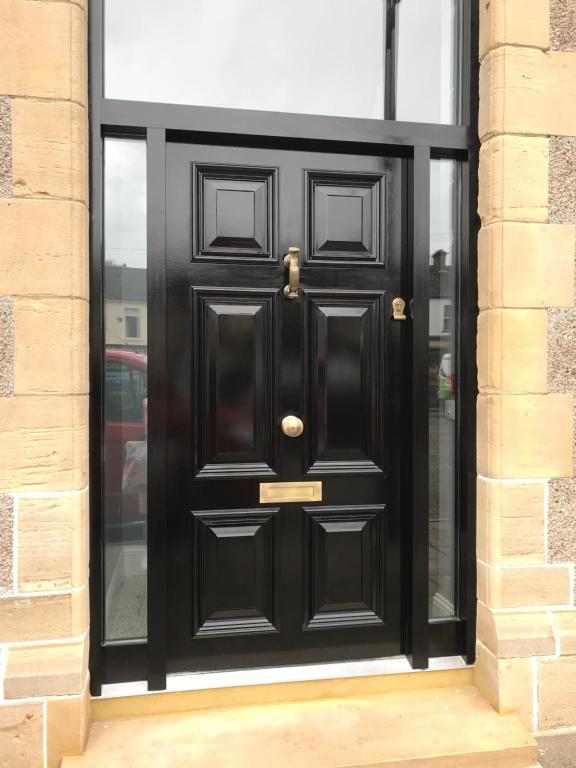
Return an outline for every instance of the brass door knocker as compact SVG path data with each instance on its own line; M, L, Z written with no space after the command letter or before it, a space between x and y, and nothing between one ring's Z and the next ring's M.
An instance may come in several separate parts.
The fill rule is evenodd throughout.
M294 246L290 246L287 253L284 258L284 264L289 270L289 280L288 285L285 286L284 291L286 298L290 299L294 299L298 298L299 292L299 287L300 271L299 260L300 248Z

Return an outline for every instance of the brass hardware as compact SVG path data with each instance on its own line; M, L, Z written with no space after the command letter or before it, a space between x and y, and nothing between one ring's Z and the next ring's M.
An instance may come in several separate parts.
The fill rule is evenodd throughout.
M304 429L304 425L301 419L293 415L288 415L282 419L281 426L283 432L286 436L295 438L300 436Z
M393 315L393 320L406 320L406 316L404 312L406 304L403 298L398 297L393 299L392 303Z
M315 481L313 482L298 482L276 483L260 483L260 503L312 502L322 501L322 481Z
M290 246L287 253L284 258L284 264L289 270L289 284L285 286L284 291L285 296L289 299L294 299L298 297L299 293L299 283L300 275L299 260L300 248L294 246Z

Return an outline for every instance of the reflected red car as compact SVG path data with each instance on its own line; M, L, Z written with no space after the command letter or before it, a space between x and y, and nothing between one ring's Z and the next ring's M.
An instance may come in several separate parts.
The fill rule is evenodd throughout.
M126 458L126 443L130 441L142 441L146 439L147 427L147 356L127 349L107 348L105 355L105 453L104 457L106 506L106 523L127 522L127 518L138 517L138 497L123 492L123 474Z

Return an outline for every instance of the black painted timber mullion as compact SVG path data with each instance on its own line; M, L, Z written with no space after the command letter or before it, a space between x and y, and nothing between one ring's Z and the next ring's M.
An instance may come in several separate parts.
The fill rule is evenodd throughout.
M458 438L458 448L461 458L459 471L460 487L457 499L461 510L459 543L461 565L458 576L459 590L461 594L460 616L466 619L466 641L465 656L468 664L474 664L476 649L477 576L476 563L476 412L477 388L476 339L478 307L477 260L477 242L481 223L477 212L478 187L479 139L475 132L467 161L462 168L462 245L460 276L460 377L459 387L460 397L460 424ZM479 93L479 61L476 53L479 48L479 0L465 0L464 5L463 38L464 53L462 71L463 82L469 87L468 111L464 112L463 117L472 127L478 125Z
M148 690L162 690L166 688L167 618L166 614L167 594L167 550L165 473L166 435L166 249L165 241L166 221L166 191L165 187L166 165L166 133L164 129L154 128L147 131L147 223L148 347L148 589Z
M456 87L459 98L459 107L458 112L459 122L465 125L477 126L477 109L478 87L472 80L473 74L479 75L478 60L476 54L478 50L478 41L477 37L479 12L478 7L478 0L463 0L460 10L458 14L460 18L457 22L458 29L456 31L459 39L458 64L456 69L457 79ZM476 140L476 131L472 135Z
M89 225L90 261L90 280L89 329L90 339L89 362L90 389L89 412L89 474L90 534L89 591L91 612L89 661L91 694L95 696L100 695L101 686L105 679L102 639L103 635L103 606L102 527L103 471L103 361L104 339L103 303L103 141L101 133L100 112L103 79L101 54L102 40L101 18L97 10L90 5L90 20L91 32L89 52L90 140L90 221Z
M476 354L469 351L475 348L477 317L476 256L477 218L471 210L469 199L476 200L476 175L470 173L470 162L462 163L461 191L462 199L462 235L459 290L458 363L457 379L459 386L459 400L457 410L458 435L457 440L458 453L457 460L458 473L457 502L459 528L457 541L459 545L458 560L459 566L457 575L459 612L460 618L467 623L466 641L463 653L470 664L474 663L476 634L476 529L475 520L476 498L476 447L475 412L477 388Z
M394 120L396 109L396 82L397 60L397 43L398 39L396 25L396 18L397 14L396 10L397 0L387 0L386 5L386 11L385 38L386 42L385 53L385 107L384 116L386 120Z
M102 121L105 126L125 127L132 129L140 127L163 128L168 131L178 131L217 134L360 143L405 147L419 146L456 151L467 149L472 140L472 133L467 126L404 122L400 121L307 115L250 110L102 99Z
M467 663L474 664L476 651L477 574L476 563L476 490L477 472L476 436L477 367L476 342L478 307L477 264L477 241L480 223L476 210L478 191L477 169L478 165L478 147L470 152L470 160L465 165L463 177L463 195L467 203L463 226L463 231L468 247L462 254L461 290L463 310L460 314L461 324L460 354L461 358L461 422L458 444L462 460L460 471L461 486L458 498L464 518L461 524L460 548L462 561L459 577L460 589L464 596L462 608L467 620L466 651Z
M428 348L429 334L430 180L430 149L423 147L415 147L412 167L413 287L412 376L412 584L409 649L409 658L414 669L427 669L429 664L429 478Z

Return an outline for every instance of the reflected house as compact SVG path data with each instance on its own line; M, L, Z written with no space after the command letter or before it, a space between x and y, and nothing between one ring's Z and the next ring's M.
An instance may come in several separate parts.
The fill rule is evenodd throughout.
M105 274L105 338L107 347L128 348L135 352L147 353L147 317L146 306L147 294L146 269L106 263Z
M455 276L453 267L449 260L449 254L443 249L439 249L430 256L430 278L429 289L430 305L429 328L429 361L430 409L435 410L440 409L447 418L454 418L454 403L455 387L453 350L454 344L453 325Z
M448 253L443 249L439 249L431 255L429 294L430 298L430 340L429 345L431 350L438 349L438 367L443 355L451 352L451 340L453 309L453 295L452 291L453 279L453 266L447 262ZM431 352L431 361L433 356Z

